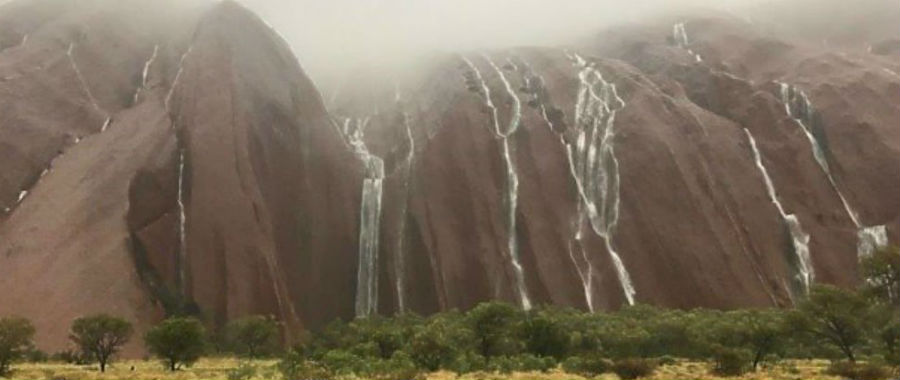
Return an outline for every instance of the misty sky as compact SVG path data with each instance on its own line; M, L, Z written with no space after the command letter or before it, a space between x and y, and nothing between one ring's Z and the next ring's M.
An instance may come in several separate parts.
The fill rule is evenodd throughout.
M672 8L672 4L715 7L768 3L779 0L708 0L704 1L638 0L341 0L240 0L268 20L290 42L305 68L314 79L327 82L327 73L346 70L363 63L390 63L408 58L418 53L437 49L454 50L502 46L551 44L565 41L614 23L627 23Z

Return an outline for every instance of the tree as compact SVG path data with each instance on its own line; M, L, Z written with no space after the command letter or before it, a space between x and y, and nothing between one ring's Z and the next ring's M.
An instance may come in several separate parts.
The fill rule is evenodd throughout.
M19 359L28 351L32 348L33 344L32 340L35 333L35 328L27 319L15 317L9 317L0 319L0 377L5 377L11 374L11 366L12 362Z
M865 294L879 301L895 306L900 306L900 249L896 247L886 247L878 249L870 255L862 259L860 263L861 276L865 279L862 290Z
M278 349L280 328L278 322L270 316L260 316L250 316L234 320L228 323L226 327L226 335L229 346L238 354L253 359L263 356L272 354Z
M100 366L100 371L104 372L113 355L129 340L133 333L133 326L126 320L105 314L98 314L76 319L71 326L70 338L79 348L84 356L96 359Z
M486 358L494 356L511 354L517 352L516 342L512 340L512 328L520 315L520 311L512 305L500 302L481 303L466 314L466 318L477 340L479 353Z
M569 353L570 339L569 332L565 327L561 314L555 313L551 310L540 310L530 314L523 322L520 329L527 351L539 357L552 357L558 360L563 358Z
M731 348L745 350L751 354L748 359L754 372L760 363L769 355L775 352L784 342L784 337L786 333L785 322L780 311L774 310L739 310L726 313L712 322L712 326L704 325L707 329L711 330L711 341L715 342L728 347L714 347L715 353L723 353L722 348Z
M814 285L807 299L801 302L797 308L789 314L789 323L793 330L805 335L818 343L833 346L842 352L851 362L855 362L855 353L858 347L864 343L866 338L866 323L869 315L867 302L856 293L828 285Z
M192 317L173 317L165 320L148 331L145 336L145 343L151 353L162 359L167 368L172 372L183 366L190 366L204 353L206 342L205 329L200 321Z

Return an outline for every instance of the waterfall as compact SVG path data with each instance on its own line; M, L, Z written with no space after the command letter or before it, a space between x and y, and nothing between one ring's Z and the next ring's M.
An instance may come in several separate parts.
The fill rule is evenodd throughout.
M809 142L812 153L820 168L826 176L830 185L838 196L846 212L857 229L857 253L860 258L870 254L877 249L888 245L885 226L864 226L860 220L858 212L853 209L844 195L837 185L828 163L825 149L812 129L815 125L816 119L816 112L807 94L803 91L786 83L778 82L781 100L784 105L786 114L798 124Z
M394 266L396 279L395 280L395 285L398 303L398 308L400 312L406 311L405 276L406 272L404 244L406 234L407 222L408 199L409 195L410 177L412 173L412 167L415 156L415 140L412 133L409 114L403 111L403 121L406 133L408 148L408 152L405 159L404 188L405 195L401 205L399 233L397 237L397 246L395 254ZM399 93L398 91L396 101L399 106L400 100Z
M481 57L491 66L503 84L508 96L512 99L512 114L510 118L509 125L504 128L500 125L497 109L490 96L490 89L479 70L471 61L464 57L464 61L472 71L480 85L485 100L485 104L491 111L491 116L494 134L501 144L501 158L503 162L506 174L506 192L504 198L505 203L507 236L507 252L513 272L520 305L523 309L528 310L533 307L527 290L524 269L520 261L517 238L517 213L519 180L512 154L511 142L509 137L517 131L520 125L521 117L521 101L503 72L486 54Z
M158 55L159 45L155 45L152 53L149 59L145 62L142 73L142 78L141 83L138 87L133 97L132 104L137 104L140 95L143 90L145 90L148 83L148 79L149 71L151 67Z
M178 276L179 286L182 292L182 295L186 295L187 277L187 252L186 229L186 214L184 198L185 166L185 152L183 148L179 148L177 195L177 204L179 216L179 232L178 237L179 241L178 262Z
M792 239L793 252L795 256L796 263L795 267L796 273L794 278L800 286L803 294L807 294L814 279L814 271L811 260L809 249L810 236L804 232L798 218L793 214L788 214L785 210L779 199L772 180L762 160L761 154L757 146L755 139L749 130L745 128L744 130L751 147L755 163L765 181L767 192L771 202L775 205Z
M674 24L673 29L672 37L676 46L685 49L692 56L693 56L696 62L702 62L702 57L689 48L690 42L686 30L685 25L682 21L681 23Z
M359 251L355 311L357 317L366 317L377 313L378 299L378 256L384 172L384 167L382 159L370 153L363 139L365 129L369 122L369 118L355 119L348 118L344 122L344 128L345 136L357 156L365 166L366 173L362 188L360 214Z
M187 58L192 52L193 46L189 46L189 48L182 55L179 62L179 66L175 76L166 97L164 101L164 105L166 110L170 110L170 102L173 96L177 86L183 73L184 65Z
M627 105L618 94L615 85L606 81L595 67L576 54L573 57L579 70L579 84L575 109L574 127L577 133L577 140L574 146L566 144L568 158L570 167L582 204L579 208L580 225L589 224L594 233L603 238L628 304L633 305L636 293L629 274L613 244L613 235L618 222L620 198L619 169L613 144L615 135L614 126L617 111ZM590 293L591 268L589 266L587 276L583 275L586 293ZM580 242L580 235L575 238Z

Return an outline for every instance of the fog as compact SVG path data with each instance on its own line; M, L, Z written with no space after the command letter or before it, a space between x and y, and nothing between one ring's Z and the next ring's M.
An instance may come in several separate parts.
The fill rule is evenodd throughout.
M627 0L304 0L240 0L274 26L289 42L309 75L323 85L359 65L391 65L406 62L423 53L512 46L560 44L612 24L635 22L669 12L675 12L688 8L712 8L730 10L773 3L779 0L711 0L701 1Z

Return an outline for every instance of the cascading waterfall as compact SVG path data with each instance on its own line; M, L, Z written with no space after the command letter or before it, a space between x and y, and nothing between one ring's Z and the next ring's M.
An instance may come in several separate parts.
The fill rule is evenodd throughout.
M527 289L525 278L524 269L520 261L517 238L517 220L518 190L519 182L515 164L512 158L510 136L518 130L521 119L521 102L502 70L485 54L482 58L489 64L501 80L508 95L512 100L512 113L509 123L505 130L501 127L497 109L490 96L490 89L477 67L468 59L463 57L464 61L472 71L480 85L482 94L485 98L485 105L490 109L494 134L501 142L501 154L506 173L506 192L505 197L507 237L507 251L514 274L520 305L523 309L528 310L532 308L532 304Z
M673 30L672 37L677 47L681 48L686 49L691 56L693 56L696 62L702 62L702 57L696 53L689 47L690 43L686 30L684 22L678 23L673 26Z
M355 119L348 119L344 121L345 136L357 156L364 164L366 171L366 177L363 182L360 212L359 257L355 306L356 317L366 317L377 313L378 299L378 256L384 171L384 165L382 159L370 153L364 142L364 131L369 122L369 118Z
M582 202L582 197L577 195L577 212L571 227L572 237L569 242L567 251L582 284L587 308L590 312L594 312L593 291L593 280L595 275L593 265L583 247L581 231L585 218L584 202ZM532 102L538 105L543 119L548 128L559 136L560 142L567 150L567 156L571 175L577 182L578 178L571 152L562 134L556 132L548 114L547 107L542 97L545 90L543 78L535 73L527 61L520 59L527 72L523 75L527 91L534 96Z
M629 274L613 245L612 238L618 222L620 197L618 163L613 146L615 134L614 125L617 111L627 105L618 94L615 85L606 81L597 69L576 54L573 57L579 70L579 86L575 110L574 127L577 132L577 141L575 146L566 142L567 154L570 167L582 203L579 207L579 226L589 223L594 233L603 238L628 304L633 305L636 293ZM588 272L582 276L586 294L590 294L592 268L588 267ZM576 240L580 243L582 237L579 229ZM592 306L592 301L590 297L588 303ZM585 255L584 261L590 263ZM569 251L573 259L575 255Z
M809 250L809 246L810 236L803 229L798 218L793 214L788 214L781 203L776 191L772 180L762 160L761 154L757 146L756 141L749 129L744 130L752 150L755 163L764 179L768 195L771 201L776 207L781 217L791 236L792 240L793 252L795 256L796 262L795 268L796 272L794 280L798 283L804 295L808 293L814 279L814 271Z
M151 67L158 55L159 45L155 45L152 53L149 59L145 62L142 73L142 78L141 83L138 87L134 94L132 104L137 104L140 95L143 90L145 90L148 83L148 79L149 71Z
M179 216L179 231L178 272L179 288L184 296L187 283L187 252L186 229L186 213L184 200L185 160L185 153L183 149L179 149L178 172L177 204Z
M410 115L403 111L403 121L406 132L408 151L404 163L405 168L404 179L404 189L405 195L401 204L400 219L400 225L394 262L395 280L395 289L397 294L398 308L400 312L405 312L406 308L405 277L406 273L404 236L406 237L408 201L410 181L415 154L415 140L413 136L410 121ZM399 90L395 99L398 106L402 107Z
M845 210L857 229L857 252L860 257L868 256L875 250L888 244L887 234L885 226L864 226L860 220L859 215L851 206L839 188L830 170L825 151L818 137L814 134L812 129L814 125L816 112L809 98L805 92L786 83L779 82L781 99L784 105L786 114L792 118L801 128L808 140L814 157L820 168L826 176L831 186L839 197Z
M170 102L174 94L176 88L179 83L181 77L183 73L184 65L187 58L192 52L193 46L189 46L189 48L182 55L179 62L179 67L168 93L164 101L165 110L170 111Z

